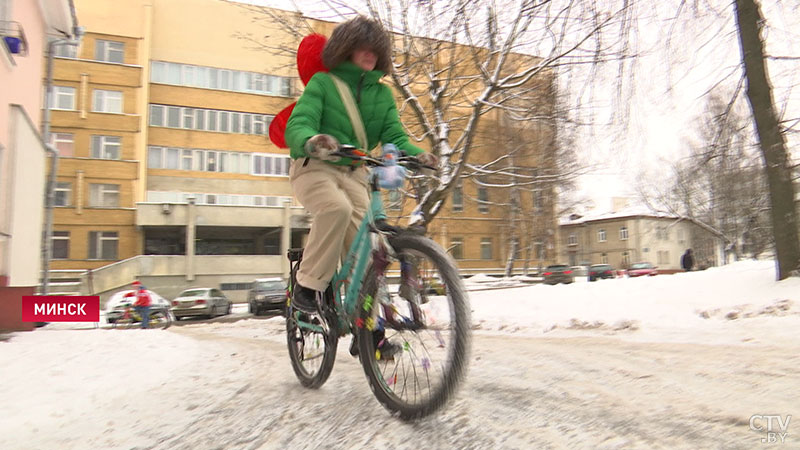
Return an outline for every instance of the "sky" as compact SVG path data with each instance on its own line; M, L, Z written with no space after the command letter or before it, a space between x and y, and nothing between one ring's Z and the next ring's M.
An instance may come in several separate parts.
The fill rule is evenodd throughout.
M598 210L608 209L614 196L636 197L636 179L644 172L668 183L669 165L687 156L689 144L698 144L698 118L705 108L705 95L715 87L728 94L733 92L740 75L740 53L733 6L729 0L713 0L699 3L686 1L679 20L672 20L681 0L668 0L664 2L638 2L635 12L639 24L632 34L633 47L639 55L626 82L623 97L615 97L616 63L601 67L598 76L593 82L592 97L582 99L593 104L594 128L579 131L578 153L582 162L592 169L579 180L580 194L592 200ZM800 11L800 7L790 2L760 1L769 26L765 33L769 55L800 56L800 30ZM792 89L795 85L800 86L800 60L769 61L769 68L776 104L786 118L800 118L800 88ZM296 0L295 4L308 16L338 21L336 13L316 0ZM789 147L796 160L800 159L800 142L796 136L789 135ZM248 3L287 8L285 2L274 0L241 0ZM739 108L749 114L749 106L742 91ZM628 120L620 120L620 114L626 107L629 111Z
M231 391L231 379L245 385L252 374L230 368L238 363L230 346L242 338L242 345L251 345L261 339L284 344L284 319L277 317L265 320L244 318L236 322L186 324L182 327L202 327L226 338L198 340L172 329L165 330L121 330L95 329L91 324L55 323L31 332L12 333L9 340L0 342L0 396L3 400L3 413L0 417L0 449L55 448L149 448L148 441L189 426L203 408L194 411L192 404L217 404L240 393ZM591 336L639 342L696 343L707 345L746 346L772 345L800 333L800 278L776 281L773 261L745 261L703 271L641 278L620 278L588 283L583 277L573 284L523 286L511 280L500 281L479 275L468 279L474 334L556 338L560 337ZM282 344L282 355L267 355L285 364L286 377L293 376ZM156 399L148 394L153 389L168 395ZM237 305L235 312L246 312L246 305ZM202 386L202 401L198 399L197 386ZM505 289L485 290L505 284ZM725 318L734 313L737 319Z

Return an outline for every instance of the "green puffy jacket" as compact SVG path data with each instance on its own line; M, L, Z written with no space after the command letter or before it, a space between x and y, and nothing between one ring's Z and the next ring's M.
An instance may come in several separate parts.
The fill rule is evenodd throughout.
M312 77L298 101L286 126L285 138L290 150L290 156L294 159L307 157L304 147L307 140L317 134L327 134L333 136L342 144L348 144L360 147L345 107L333 82L327 73L319 72ZM391 143L410 155L416 155L424 151L411 143L400 122L394 99L390 87L378 82L384 73L377 70L366 72L351 62L345 62L330 71L349 85L363 121L370 150L379 144ZM350 164L349 159L334 163L339 165Z

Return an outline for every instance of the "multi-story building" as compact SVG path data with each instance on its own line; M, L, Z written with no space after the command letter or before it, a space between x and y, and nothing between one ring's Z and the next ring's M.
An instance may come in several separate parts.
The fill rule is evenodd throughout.
M705 225L686 218L668 215L660 215L627 209L619 212L583 217L574 215L560 223L559 235L561 252L559 256L562 262L572 265L583 265L605 263L623 269L636 262L650 262L663 271L681 270L680 258L689 247L693 250L696 268L705 268L724 264L724 240L719 232Z
M34 294L40 277L46 167L48 160L41 129L42 123L43 80L49 39L69 40L73 38L77 25L72 0L1 0L0 5L0 101L0 329L13 330L29 330L34 324L21 322L21 296Z
M52 143L58 148L62 161L58 173L58 202L53 239L53 268L90 270L88 291L106 292L138 278L168 297L187 285L219 285L235 299L243 299L247 285L255 276L287 274L288 266L283 251L290 246L301 246L309 225L308 215L294 199L288 179L289 151L274 146L266 136L273 116L296 99L303 88L297 77L294 55L280 56L249 44L242 35L265 35L264 21L255 21L249 12L233 3L210 0L118 0L112 8L106 0L75 0L79 17L88 31L76 53L62 53L56 61ZM507 212L480 200L493 201L491 189L465 184L451 211L434 220L433 235L452 250L466 269L500 269L505 261L506 248L501 227ZM296 48L298 40L277 24L267 25L270 46ZM311 21L317 32L329 35L335 23Z

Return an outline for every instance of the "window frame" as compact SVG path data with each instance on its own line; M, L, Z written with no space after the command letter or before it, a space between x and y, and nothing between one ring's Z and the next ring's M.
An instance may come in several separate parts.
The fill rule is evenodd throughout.
M54 200L53 207L70 207L72 198L72 182L60 182L56 181L54 189ZM60 204L59 199L59 193L66 193L62 196L64 197L63 204Z
M103 39L97 39L95 43L95 60L105 62L119 64L124 64L125 58L125 42ZM111 55L119 53L119 61L113 60ZM119 45L120 49L113 49L113 45Z
M54 85L51 97L48 101L49 107L50 110L71 111L76 111L76 94L77 90L75 87L69 86ZM68 99L71 106L67 108L60 106L61 99L62 97Z
M55 132L51 132L51 145L57 150L60 157L70 157L74 156L74 133ZM60 146L62 144L69 144L69 150L64 152ZM70 137L67 139L66 137Z
M122 136L102 135L91 135L90 142L90 156L95 159L114 160L121 160L122 150ZM105 154L109 147L113 147L116 146L116 157L106 157ZM119 142L112 143L115 139Z
M89 206L92 208L119 208L121 203L120 201L121 193L119 184L103 183L90 183L89 187L90 189L90 202ZM116 199L115 204L109 205L106 200L110 196Z
M598 229L597 234L598 243L602 243L607 242L607 234L605 228L600 228L602 229Z
M117 114L124 114L124 95L123 91L100 89L93 89L92 100L92 112L96 113ZM112 110L108 106L115 104L112 102L118 102L119 110ZM118 98L114 98L116 94L118 94Z
M54 260L62 260L69 259L70 243L70 231L53 230L51 237L51 247L50 258ZM60 245L63 245L63 255L56 250L62 249ZM62 241L64 244L59 245L56 243L61 243Z
M87 246L88 260L117 260L119 253L119 233L115 231L89 231L89 245ZM105 244L109 242L113 242L113 257L106 257L106 249Z
M488 201L489 203L489 197L488 188L483 186L479 186L477 191L477 195L478 211L484 214L488 214L490 211Z
M619 238L621 241L625 241L629 239L629 235L627 226L621 226L619 230Z
M461 237L451 237L449 246L448 251L455 260L464 260L464 239Z
M481 238L480 246L481 258L483 260L490 260L494 259L493 254L493 245L492 238L488 237L483 237L485 238ZM488 255L487 257L486 250L488 246Z

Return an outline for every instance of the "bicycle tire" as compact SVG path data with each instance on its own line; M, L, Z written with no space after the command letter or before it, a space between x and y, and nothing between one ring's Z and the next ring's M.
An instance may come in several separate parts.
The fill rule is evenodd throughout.
M335 361L339 335L336 325L335 317L331 321L331 313L313 315L309 317L303 313L297 313L306 316L304 322L317 323L324 331L320 333L312 330L304 329L298 326L296 311L290 306L286 307L287 313L286 323L287 339L287 345L293 370L301 385L310 389L317 389L325 383L332 372ZM311 370L303 363L320 358L320 364L315 370ZM311 343L313 352L307 353L306 342ZM325 347L320 350L320 343Z
M438 295L440 304L446 301L449 308L449 324L453 329L445 332L447 337L452 337L450 345L436 346L444 349L447 354L441 368L440 385L432 387L430 373L439 369L431 363L429 346L424 341L434 336L442 342L441 332L430 322L423 328L409 331L411 337L403 333L403 351L399 353L400 363L393 359L389 361L380 361L374 331L369 329L368 320L375 317L373 312L379 301L371 301L367 306L367 298L374 298L378 290L376 277L371 268L367 271L358 302L359 319L356 324L360 359L371 389L377 399L388 411L404 420L411 421L430 415L445 405L451 398L466 373L471 338L470 323L470 310L465 288L454 263L446 252L433 241L423 236L407 233L388 238L397 255L404 253L420 255L428 259L440 276L445 295ZM400 386L398 379L398 364L402 364L404 373L409 365L415 378L419 371L427 380L427 399L423 394L420 402L414 402L402 398L407 384L404 378L401 394L395 388ZM391 374L388 380L380 364L394 362L395 366L393 380ZM388 326L385 337L390 338ZM418 353L428 355L420 358ZM414 400L418 399L415 391ZM421 291L429 289L424 286Z
M172 320L170 316L169 312L165 311L161 309L158 309L150 313L149 328L165 330L171 325Z

